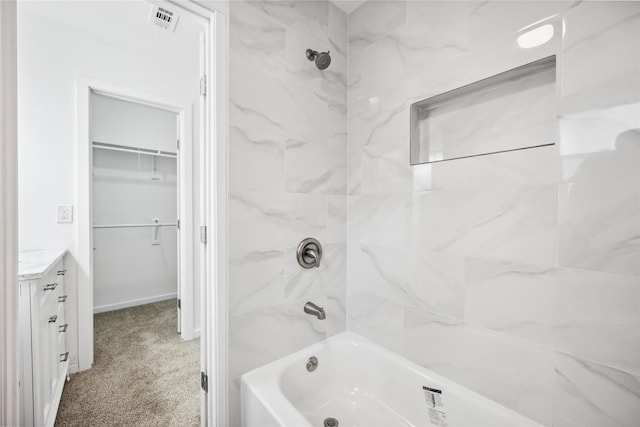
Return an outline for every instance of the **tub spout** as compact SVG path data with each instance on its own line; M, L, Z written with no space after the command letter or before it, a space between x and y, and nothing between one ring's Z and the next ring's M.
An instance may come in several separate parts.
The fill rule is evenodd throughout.
M323 308L318 306L312 302L307 302L304 306L304 312L308 314L314 315L320 320L324 320L326 317L325 312Z

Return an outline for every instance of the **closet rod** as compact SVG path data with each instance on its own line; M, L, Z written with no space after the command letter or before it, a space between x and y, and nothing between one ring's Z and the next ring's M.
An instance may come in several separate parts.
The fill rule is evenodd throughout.
M176 227L178 223L151 223L149 224L120 224L98 225L94 225L93 228L130 228L149 227L147 228L156 227Z
M99 143L101 142L94 141L92 145L94 149L95 148L116 151L133 153L138 154L142 154L159 157L176 158L177 154L175 153L145 149L132 148L113 144Z

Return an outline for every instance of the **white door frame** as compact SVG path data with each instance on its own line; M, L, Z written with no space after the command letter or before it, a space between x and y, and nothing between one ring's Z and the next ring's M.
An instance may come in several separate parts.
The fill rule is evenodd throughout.
M173 112L178 115L180 147L178 158L179 166L179 217L182 223L178 242L180 257L179 280L182 309L180 313L183 339L194 339L194 321L193 314L195 305L193 283L193 181L191 172L193 168L192 141L192 106L187 102L167 98L110 83L80 76L78 80L78 169L77 216L78 266L78 371L89 369L93 362L93 243L93 237L92 148L90 124L91 116L91 95L96 94L137 103Z
M208 226L208 244L200 244L204 278L201 282L201 297L203 301L201 315L201 335L203 355L202 368L208 376L208 392L203 395L202 425L224 427L229 425L228 416L228 395L229 391L228 358L227 260L228 136L228 36L229 2L214 0L192 0L179 5L209 20L206 35L206 57L204 67L207 78L207 96L202 99L201 105L206 112L206 117L201 146L204 186L202 186L205 199L201 213L203 226Z
M0 216L1 220L0 227L0 425L19 425L19 379L18 375L20 362L18 358L18 267L18 243L17 239L18 217L17 191L18 187L17 167L17 9L15 0L0 1Z

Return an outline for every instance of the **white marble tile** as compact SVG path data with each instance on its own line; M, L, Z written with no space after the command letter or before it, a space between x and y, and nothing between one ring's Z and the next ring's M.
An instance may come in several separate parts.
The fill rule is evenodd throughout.
M559 18L560 14L573 6L573 2L565 1L520 1L516 2L502 1L489 1L474 4L470 12L469 32L471 43L471 48L481 47L492 40L511 37L513 40L527 28L533 28L540 23Z
M414 244L423 244L427 250L467 256L480 255L493 258L548 265L556 262L556 186L542 186L540 187L507 187L469 190L439 191L415 194L411 208L412 212L412 237Z
M408 249L401 249L367 245L362 245L361 252L361 260L360 264L362 283L362 288L365 292L402 304L410 304L413 300L413 296L408 292L410 289L409 285L411 277L411 261L409 257L410 253Z
M407 194L389 194L383 195L351 196L348 200L348 239L353 242L360 242L372 245L401 248L408 247L409 241L408 229L410 218L407 209L407 204L411 196Z
M553 326L554 304L557 280L554 275L555 268L484 259L468 258L465 264L465 277L466 281L464 317L465 321L549 347L553 349L555 345Z
M321 37L327 34L328 28L328 2L322 1L309 0L295 1L261 1L247 1L248 4L255 8L260 10L271 18L291 28L303 31L306 31L316 37Z
M259 311L232 317L229 320L229 358L231 362L229 369L229 378L235 378L251 370L291 353L325 339L325 322L307 314L302 310L307 299L300 299ZM325 299L316 299L316 303L320 306L326 305Z
M360 243L350 239L347 243L346 249L347 265L348 265L347 272L347 294L350 295L364 291L364 286L361 275L361 264L362 260L361 247Z
M560 185L558 194L559 222L559 243L558 262L560 266L614 273L640 276L640 181L635 180L578 182Z
M406 97L411 103L431 97L481 80L549 56L558 54L560 38L558 29L557 34L550 42L531 49L520 49L511 37L496 40L446 60L435 59L431 65L415 75L406 75L404 85L406 92ZM554 22L555 27L559 26L561 22Z
M347 196L335 195L327 196L328 207L327 208L327 227L326 242L328 243L345 242L347 238L346 232L347 222Z
M405 75L405 87L407 100L411 103L431 97L484 79L558 53L560 44L561 22L558 20L553 23L556 33L555 37L548 43L529 49L521 49L514 41L514 37L509 37L492 41L447 60L435 59L431 65L415 75Z
M285 26L279 22L271 18L263 12L242 1L230 2L229 21L229 47L233 54L232 58L243 61L253 67L258 67L270 73L279 74L285 65ZM230 80L234 82L233 73Z
M347 323L348 330L356 333L392 351L402 354L404 346L402 336L404 317L404 309L402 305L392 301L373 295L365 293L350 294L348 300Z
M401 0L399 1L374 1L365 3L349 15L349 38L350 46L356 46L362 44L369 44L375 41L406 23L406 1Z
M229 255L231 259L243 256L248 252L259 250L268 250L286 248L297 244L306 237L313 236L322 242L326 232L326 197L300 194L241 191L231 191L229 195Z
M327 305L326 309L327 315L326 331L328 336L341 332L346 330L347 296L347 256L346 243L326 245L330 258L327 262L331 262L330 271L326 279L327 301Z
M347 181L346 149L345 145L301 141L292 139L287 139L285 145L285 174L286 188L287 192L322 194L345 194Z
M636 134L640 133L640 79L629 83L607 88L599 91L597 99L593 99L591 95L583 96L579 95L562 99L561 103L562 115L560 119L560 151L563 156L596 153L609 153L615 151L620 151L622 155L634 154L628 151L637 147L637 143L618 141L619 137L630 131Z
M640 278L582 271L559 269L556 273L556 292L554 304L553 325L557 349L617 368L640 375Z
M435 62L442 61L446 62L458 57L469 50L470 40L469 26L474 3L468 2L450 2L438 1L432 2L410 1L407 4L407 24L393 33L399 51L402 58L406 76L412 78L418 76L431 67Z
M362 166L363 150L359 147L354 147L350 140L348 147L347 160L348 167L347 176L347 194L352 195L358 195L362 194Z
M388 92L386 94L359 101L351 105L349 119L349 151L348 156L349 168L356 170L350 176L349 191L357 186L360 194L382 194L394 192L411 192L413 183L411 168L409 164L409 146L408 142L409 118L409 111L400 93Z
M346 103L342 103L334 101L329 101L328 106L328 136L327 140L330 147L341 147L344 149L343 160L346 165L347 160L348 138L348 111Z
M413 192L425 192L434 189L432 164L417 164L411 166L413 185Z
M285 295L285 250L265 250L249 252L243 256L236 257L229 260L229 312L231 316L237 315L259 310L283 302Z
M349 103L373 97L392 90L400 94L404 93L404 81L405 77L404 60L397 38L389 35L371 44L358 47L350 44L348 63L349 65L348 89ZM377 62L383 62L385 66L378 66Z
M556 359L553 426L568 427L580 426L589 427L612 426L636 426L640 417L640 377L559 353Z
M558 151L558 146L549 146L503 153L496 153L491 155L441 162L430 165L430 184L424 185L429 189L465 189L510 186L534 186L554 184L562 180L562 160Z
M285 169L284 159L285 143L280 138L258 139L252 139L241 129L237 127L230 127L229 132L229 187L233 189L273 191L284 191L285 183L284 173Z
M361 194L370 194L408 193L412 190L414 181L411 167L409 163L409 149L407 141L402 141L405 143L396 148L376 147L371 146L365 147L362 151L362 175Z
M575 270L526 265L480 259L468 259L465 272L467 285L464 317L465 321L479 325L554 349L633 372L640 372L640 308L638 300L640 296L640 280L634 277Z
M411 261L409 287L408 293L413 297L409 305L427 309L433 312L442 314L459 319L463 319L464 311L464 259L461 257L425 250L421 244L411 250Z
M346 256L344 244L324 244L320 242L323 248L323 252L320 267L307 269L301 267L297 262L296 251L297 247L287 248L285 251L285 295L287 299L295 299L322 294L326 294L331 289L338 289L346 287Z
M584 2L563 14L565 29L563 44L563 60L561 72L561 94L566 97L637 79L640 74L640 62L637 54L640 50L640 4L636 2Z
M328 36L326 33L319 37L305 29L298 30L291 28L287 28L285 37L286 41L285 55L286 59L286 72L287 80L295 82L298 85L314 91L320 94L324 76L328 70L334 70L334 59L332 54L332 62L329 68L325 70L320 70L316 67L314 62L309 60L306 56L306 50L311 49L320 52L330 51L330 45Z
M230 75L230 124L241 129L252 139L260 139L271 136L300 139L305 141L320 142L327 142L328 109L327 100L311 90L276 78L263 72L260 68L250 67L232 59Z
M241 378L234 378L229 381L228 391L229 413L229 425L234 427L243 425L241 419L242 415L241 410Z
M348 37L348 15L343 11L330 2L328 3L328 33L332 48L332 52L338 53L346 57L348 52L348 46L349 42Z
M377 296L409 306L425 308L429 310L462 319L464 311L464 284L463 280L464 270L462 258L434 252L424 251L419 248L407 249L401 249L367 245L363 245L361 249L361 258L359 263L361 283L358 289Z
M545 425L551 425L554 357L554 353L496 333L424 311L407 308L405 320L405 356L415 362Z
M333 292L327 295L327 305L325 308L326 316L326 328L327 338L333 335L337 334L346 330L347 321L346 317L347 307L346 289L344 287L343 289Z

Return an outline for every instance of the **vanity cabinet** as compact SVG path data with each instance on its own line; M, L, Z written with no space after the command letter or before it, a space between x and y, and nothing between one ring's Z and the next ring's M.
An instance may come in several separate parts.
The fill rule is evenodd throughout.
M20 340L21 371L20 376L21 398L21 426L53 426L54 424L62 392L69 368L69 354L66 346L68 325L65 320L65 308L67 304L64 281L66 271L64 267L64 256L66 251L32 251L21 254L20 265L19 298Z

